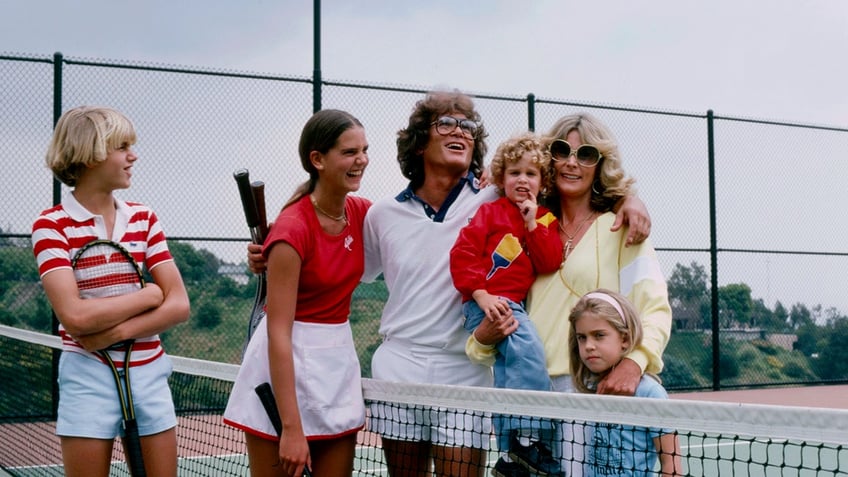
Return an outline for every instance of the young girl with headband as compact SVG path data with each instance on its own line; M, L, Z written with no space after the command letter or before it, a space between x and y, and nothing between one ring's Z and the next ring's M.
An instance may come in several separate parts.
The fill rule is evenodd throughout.
M605 289L598 289L584 295L575 306L569 316L570 327L569 344L571 374L575 387L579 392L594 393L598 382L642 341L642 325L638 314L632 304L621 294ZM614 475L641 476L656 475L653 470L659 457L662 476L682 475L678 436L670 430L608 423L595 423L587 426L584 477ZM667 399L668 395L656 376L644 374L634 396Z

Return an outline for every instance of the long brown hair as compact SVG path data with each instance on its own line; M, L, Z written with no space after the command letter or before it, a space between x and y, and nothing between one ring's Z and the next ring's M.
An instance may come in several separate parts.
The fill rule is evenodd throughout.
M309 174L309 179L297 187L291 197L282 208L284 209L297 201L301 198L313 192L319 178L318 171L312 163L310 157L311 152L316 151L323 154L327 153L336 143L342 134L353 127L363 127L361 122L351 114L340 110L329 109L316 112L305 124L300 137L299 146L299 155L303 169Z

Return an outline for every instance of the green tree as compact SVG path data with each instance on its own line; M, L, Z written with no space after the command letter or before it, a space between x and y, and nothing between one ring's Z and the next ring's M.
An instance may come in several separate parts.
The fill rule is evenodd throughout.
M755 299L752 303L752 308L750 316L750 326L757 328L762 328L771 330L775 329L773 321L773 313L765 304L763 299Z
M769 320L764 326L771 331L788 331L788 326L789 313L780 301L777 301Z
M39 281L38 271L33 253L31 249L27 247L15 246L0 246L0 293L3 293L16 283L25 282L33 283Z
M672 308L672 314L678 327L687 329L708 328L710 321L710 306L708 278L704 267L693 261L688 267L679 263L675 266L667 282L670 301Z
M842 316L841 317L830 320L824 328L821 351L815 361L817 373L822 379L835 380L841 380L848 379L848 317Z
M13 326L20 326L30 329L48 331L52 314L41 287L36 262L33 256L32 250L27 241L8 239L3 239L0 243L0 323Z
M801 303L795 303L792 307L789 313L788 322L792 330L797 330L806 325L811 324L815 324L812 313L807 307L807 306Z
M204 299L198 307L195 318L190 321L200 328L211 329L219 325L222 320L222 314L220 306L216 301L209 299Z
M179 242L169 242L169 247L171 252L183 278L186 283L198 283L218 277L218 270L221 263L219 259L213 254L205 249L197 250L191 245Z
M751 313L753 308L753 304L750 287L743 283L738 284L729 284L719 288L719 315L722 327L731 327L749 325L751 321Z
M820 348L823 335L821 328L812 322L807 322L795 331L797 339L793 345L793 349L808 357L815 355Z

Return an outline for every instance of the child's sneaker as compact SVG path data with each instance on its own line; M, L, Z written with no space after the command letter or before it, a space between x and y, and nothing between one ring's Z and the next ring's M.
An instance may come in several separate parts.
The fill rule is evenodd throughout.
M499 458L491 472L493 477L530 477L529 471L522 465L516 462L506 462L503 458Z
M540 442L534 442L527 446L523 446L519 441L517 437L517 433L514 429L511 434L510 443L509 455L511 459L525 467L531 472L538 474L540 476L548 476L557 477L563 475L560 464L557 460L554 459L550 450L546 445Z

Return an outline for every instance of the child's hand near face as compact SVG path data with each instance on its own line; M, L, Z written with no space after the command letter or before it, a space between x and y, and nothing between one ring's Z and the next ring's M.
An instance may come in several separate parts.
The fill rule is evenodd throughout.
M528 231L534 230L536 226L536 217L538 206L535 196L531 196L516 204L525 222L525 225Z

